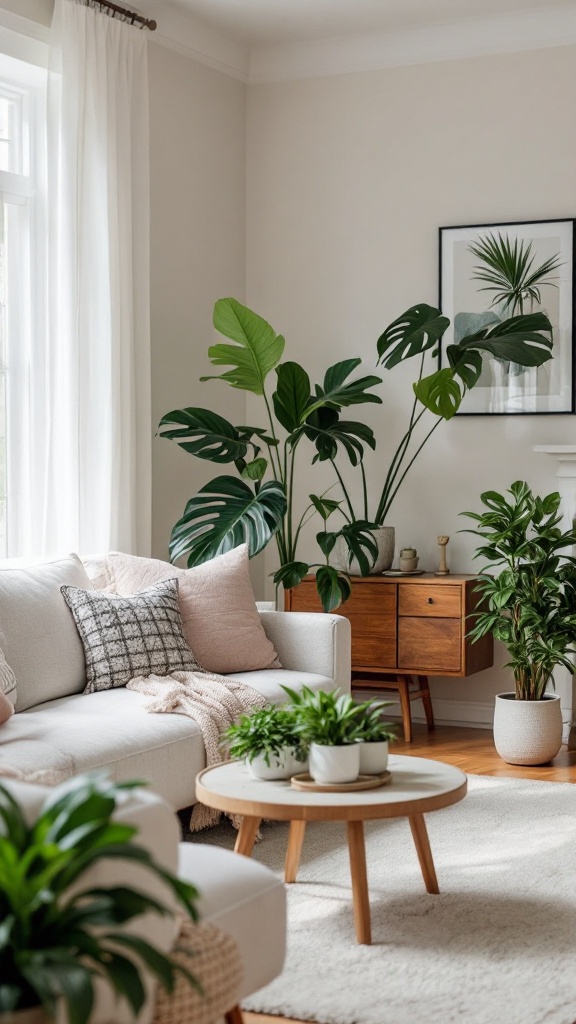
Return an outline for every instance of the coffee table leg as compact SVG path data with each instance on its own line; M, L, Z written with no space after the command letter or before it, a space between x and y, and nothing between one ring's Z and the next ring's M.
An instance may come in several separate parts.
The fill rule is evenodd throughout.
M439 894L439 889L425 821L422 814L409 815L409 822L427 892L431 894Z
M365 852L364 829L363 821L348 821L347 826L354 913L356 936L359 944L371 944L371 925Z
M296 881L306 826L306 822L299 820L293 820L290 824L289 838L285 862L285 883L292 883Z
M252 853L261 818L243 816L235 843L234 852L250 857Z

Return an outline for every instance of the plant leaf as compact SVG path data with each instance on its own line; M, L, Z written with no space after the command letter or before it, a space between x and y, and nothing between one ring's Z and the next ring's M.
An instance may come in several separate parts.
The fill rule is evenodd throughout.
M481 353L473 349L466 349L462 350L459 345L451 345L446 348L446 353L450 366L454 372L463 382L468 389L474 388L482 372L482 358Z
M361 358L353 358L336 363L326 371L323 386L315 385L316 397L308 407L308 416L316 410L326 406L337 409L355 404L372 403L382 404L382 398L367 391L383 381L380 377L373 375L367 375L346 383L347 379L353 371L361 362Z
M186 452L200 458L216 463L229 463L245 457L247 450L246 441L240 437L238 429L225 419L210 410L201 408L185 408L170 412L161 419L158 430L162 437L176 441ZM195 440L182 440L186 438Z
M425 303L420 303L411 307L403 314L387 327L377 341L378 360L389 370L405 359L421 354L435 345L440 339L449 325L449 319L441 314L440 310Z
M457 411L461 403L463 396L460 386L454 375L456 371L448 367L435 372L413 384L413 390L418 400L428 409L436 415L446 420L451 419Z
M329 612L334 610L339 607L342 602L347 600L351 592L350 582L346 576L338 572L337 568L322 565L318 567L316 575L316 583L317 589L322 605L324 612Z
M283 427L290 433L296 430L304 421L306 417L306 410L311 400L310 381L309 377L305 370L296 362L286 362L276 368L277 380L277 387L272 397L275 415Z
M364 443L374 450L376 445L374 434L371 428L361 422L341 420L339 411L329 408L319 408L307 417L304 427L304 432L307 438L314 442L318 455L318 461L324 461L336 458L339 444L344 448L352 465L356 466L364 456Z
M173 528L170 541L170 557L173 562L183 556L187 556L189 567L200 564L245 542L252 557L264 548L281 524L287 508L284 486L273 480L261 486L257 494L243 481L229 476L219 476L198 491L197 495L188 501L184 514Z
M473 335L461 340L459 346L462 350L471 348L488 352L499 359L514 362L524 366L539 366L552 358L552 326L547 316L542 311L530 314L512 317L493 325L482 329ZM543 331L548 332L551 337L546 337Z
M233 387L248 391L258 395L264 395L264 382L269 372L276 367L282 357L285 342L262 317L232 298L217 300L214 309L213 321L216 329L223 335L233 341L234 345L220 343L209 347L208 354L211 361L216 366L227 365L233 367L218 376L202 376L200 380L219 379L224 380Z
M285 589L290 589L299 584L309 571L309 564L299 561L292 561L281 566L273 575L273 580L276 585L282 584Z

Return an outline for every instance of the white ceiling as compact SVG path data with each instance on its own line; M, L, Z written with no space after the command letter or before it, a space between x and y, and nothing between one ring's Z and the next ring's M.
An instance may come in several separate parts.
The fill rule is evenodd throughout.
M252 46L272 45L317 40L326 38L399 31L521 12L544 12L552 7L574 9L576 0L162 0L168 5Z

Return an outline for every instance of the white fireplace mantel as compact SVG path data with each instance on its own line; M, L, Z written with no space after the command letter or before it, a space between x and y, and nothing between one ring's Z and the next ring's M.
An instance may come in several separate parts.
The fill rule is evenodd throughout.
M563 514L562 528L567 530L572 528L576 520L576 445L561 444L535 445L534 452L554 456L557 461L556 475L557 489L561 497L561 507ZM569 748L576 749L576 676L569 677L567 670L561 670L562 679L557 679L557 688L561 695L563 720L569 722L566 736Z

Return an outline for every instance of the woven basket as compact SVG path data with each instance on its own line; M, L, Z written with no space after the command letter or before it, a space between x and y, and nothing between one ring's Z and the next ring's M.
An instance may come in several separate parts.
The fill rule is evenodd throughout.
M213 1024L238 1003L243 971L239 950L234 940L213 925L206 923L195 924L188 919L183 919L181 929L177 943L171 954L172 959L186 967L202 985L202 994L181 974L177 975L174 991L169 994L163 989L158 990L154 1024Z

